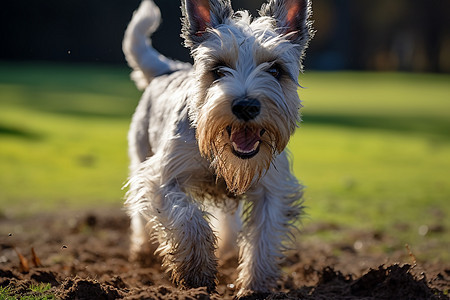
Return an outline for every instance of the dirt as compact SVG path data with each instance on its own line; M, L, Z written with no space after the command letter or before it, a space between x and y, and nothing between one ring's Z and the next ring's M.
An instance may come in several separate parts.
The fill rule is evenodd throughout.
M30 291L30 286L45 283L51 288L38 295L53 295L60 299L233 299L236 293L234 282L236 278L236 257L232 256L219 266L219 283L216 293L208 294L204 288L185 290L180 289L170 282L166 273L161 269L157 258L149 259L145 265L128 262L129 220L119 208L93 212L69 212L20 218L0 217L0 287L7 287L11 293L17 296L34 296L37 292ZM349 235L357 236L356 243L342 242L326 243L319 239L310 238L300 243L295 251L290 251L282 266L283 275L278 284L277 291L270 294L249 294L248 299L447 299L450 285L450 266L440 263L418 263L410 250L394 251L387 255L381 251L365 251L361 245L382 245L387 242L382 232L349 231ZM319 231L341 229L325 224L306 227L304 235L312 237Z

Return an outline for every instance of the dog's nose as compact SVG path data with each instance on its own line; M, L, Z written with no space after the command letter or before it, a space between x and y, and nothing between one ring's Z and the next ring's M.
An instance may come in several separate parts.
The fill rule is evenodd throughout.
M239 99L234 101L232 105L232 111L235 116L239 119L246 121L252 120L252 119L256 118L259 114L261 109L261 105L259 101L255 99L250 99L246 98L244 99Z

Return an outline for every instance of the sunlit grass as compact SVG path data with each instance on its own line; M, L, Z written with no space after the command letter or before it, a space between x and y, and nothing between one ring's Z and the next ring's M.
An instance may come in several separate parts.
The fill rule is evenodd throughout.
M299 90L305 105L303 111L304 121L291 142L290 147L294 157L294 170L306 185L311 210L321 218L328 218L353 223L371 219L371 224L381 225L389 222L390 218L396 219L399 214L408 221L418 221L420 215L429 216L424 221L435 218L430 215L435 210L443 210L449 213L447 199L450 194L450 108L448 76L405 74L315 73L305 75L306 89ZM382 218L383 214L391 217Z
M121 205L123 194L121 188L127 177L127 163L126 136L130 118L140 94L128 79L128 70L124 68L105 68L47 66L41 65L21 66L17 69L10 65L0 67L0 166L1 170L0 181L0 210L8 210L25 212L66 206L73 207L107 204Z
M289 145L293 155L294 171L307 187L305 201L309 217L304 222L328 222L354 228L381 230L398 239L398 247L407 243L422 245L436 245L432 256L450 258L448 252L443 250L450 242L449 234L445 234L450 228L450 207L449 203L450 187L450 95L449 76L417 74L324 73L305 74L303 86L308 88L299 90L305 105L303 111L304 121ZM420 228L435 228L436 234L430 229L426 238L418 233Z

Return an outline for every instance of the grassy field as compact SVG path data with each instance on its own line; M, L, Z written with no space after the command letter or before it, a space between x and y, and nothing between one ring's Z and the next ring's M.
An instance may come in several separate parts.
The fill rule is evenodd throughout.
M409 243L428 253L428 258L444 258L449 262L450 225L450 77L446 75L362 73L307 73L302 81L302 86L307 87L299 91L304 102L303 122L290 145L294 158L294 170L307 187L306 200L312 222L325 221L342 226L387 232L394 238L393 247L398 249ZM330 239L342 239L341 235L326 237Z
M449 261L448 246L450 242L450 127L450 75L378 73L322 73L308 72L299 80L303 88L299 92L304 102L303 122L289 146L293 156L293 167L296 174L307 187L305 196L308 216L304 224L324 222L345 227L387 231L398 239L398 245L409 243L420 246L434 243L435 247L431 255ZM49 209L95 207L110 205L120 207L124 192L121 188L127 176L126 134L129 122L140 95L128 78L128 70L124 68L101 66L64 66L37 64L18 64L0 63L0 212L7 214L27 214Z

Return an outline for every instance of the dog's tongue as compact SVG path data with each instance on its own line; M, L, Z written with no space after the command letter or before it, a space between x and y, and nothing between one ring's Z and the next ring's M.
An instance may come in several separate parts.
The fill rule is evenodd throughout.
M260 141L260 135L258 131L253 131L247 128L237 130L233 131L230 137L230 139L235 150L242 153L249 153L256 150L259 145Z

